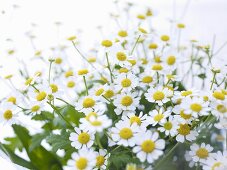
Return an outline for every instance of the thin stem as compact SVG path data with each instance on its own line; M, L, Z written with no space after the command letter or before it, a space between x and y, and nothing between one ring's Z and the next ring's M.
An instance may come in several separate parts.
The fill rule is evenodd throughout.
M108 53L106 51L105 55L106 53L107 66L108 69L110 73L111 83L113 83L113 77L112 72L110 66L109 58L108 57Z
M213 75L212 82L210 88L211 91L213 87L213 85L215 81L216 72L214 72Z
M52 67L53 60L50 60L49 70L48 75L48 83L50 84L51 71L51 67Z
M132 55L135 49L136 45L137 45L139 40L141 36L142 35L139 35L133 47L131 53L130 51L130 55Z
M83 76L83 80L85 85L86 91L87 97L88 95L88 89L85 76Z
M96 133L96 142L99 147L99 148L103 149L102 145L100 141L100 138L99 133Z

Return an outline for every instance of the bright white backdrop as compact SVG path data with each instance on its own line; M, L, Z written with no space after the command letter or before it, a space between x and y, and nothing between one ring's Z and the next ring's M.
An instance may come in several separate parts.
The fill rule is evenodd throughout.
M44 49L62 41L66 37L76 33L77 28L84 30L83 39L90 43L95 39L94 29L99 25L106 25L109 11L113 8L111 0L0 0L0 66L4 66L0 70L0 75L2 76L8 73L13 73L17 63L6 57L6 50L16 47L18 54L24 58L29 58L32 52L31 44L25 36L26 32L32 28L31 23L34 23L38 25L35 30L36 34L39 38L35 45L40 49ZM130 0L138 4L146 4L155 9L159 20L158 24L160 31L164 33L166 29L166 20L174 16L179 19L184 15L182 22L186 23L185 35L190 39L194 38L201 40L202 43L206 44L211 43L214 36L216 36L216 46L217 48L227 41L227 0ZM227 63L227 50L225 49L218 55L218 60ZM9 166L7 162L0 158L0 169L10 170L15 168ZM10 132L9 127L1 127L0 140ZM0 97L7 93L6 87L0 81ZM61 21L63 24L60 31L55 27L54 22ZM9 38L14 39L13 43L5 40Z

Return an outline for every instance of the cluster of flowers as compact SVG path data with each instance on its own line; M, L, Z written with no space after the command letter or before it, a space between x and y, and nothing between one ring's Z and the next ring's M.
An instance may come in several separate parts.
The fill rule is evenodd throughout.
M190 143L190 150L184 155L190 167L196 166L201 167L205 170L222 170L227 169L227 152L212 152L213 148L208 144L196 142L203 128L214 124L219 129L226 129L227 114L227 91L225 87L216 83L215 77L221 71L213 69L214 77L209 91L200 91L194 88L186 89L183 85L182 78L178 68L183 60L182 51L175 47L168 35L156 35L153 31L143 28L141 23L149 22L153 12L149 8L145 14L138 15L137 19L140 24L131 31L120 29L115 32L114 38L102 40L97 48L96 56L87 57L80 52L77 46L77 38L73 36L68 38L82 57L84 61L80 68L70 67L67 62L66 58L57 56L49 59L49 69L46 73L38 72L33 76L28 77L25 82L25 86L21 90L14 91L1 102L0 111L0 119L2 123L17 124L20 114L32 115L39 114L43 111L50 109L57 113L57 108L63 104L73 106L76 110L84 115L79 121L79 127L67 121L74 129L69 129L71 145L78 151L73 153L67 165L68 168L81 170L98 169L109 169L111 164L111 153L119 149L128 150L141 161L139 165L128 164L127 169L134 169L138 168L145 169L159 168L162 160L174 144L173 150L181 143ZM175 25L177 30L181 31L185 26L181 23ZM101 140L104 136L109 140L105 148ZM12 74L5 77L10 83ZM222 80L227 75L223 72ZM196 42L190 42L196 47Z

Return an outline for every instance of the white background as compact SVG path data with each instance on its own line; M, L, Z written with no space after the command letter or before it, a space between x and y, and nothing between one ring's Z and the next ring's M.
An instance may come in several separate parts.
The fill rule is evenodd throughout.
M7 49L16 48L17 54L25 58L30 57L32 50L30 43L25 36L26 32L31 29L31 23L35 23L38 25L36 29L36 34L39 38L35 45L40 49L44 49L49 47L52 45L60 42L68 36L76 33L78 28L84 30L84 39L89 42L95 39L94 30L98 25L105 25L107 22L109 12L112 7L112 0L14 0L0 0L0 65L4 66L0 70L0 75L3 76L9 73L13 73L17 63L7 57L6 52ZM143 0L133 0L138 4L147 4L155 10L159 18L159 25L160 31L165 31L165 23L167 18L171 18L174 14L178 20L182 16L185 10L185 17L180 21L186 24L185 33L188 39L198 39L204 44L212 43L213 36L216 36L216 48L220 47L227 39L227 0ZM0 140L10 132L9 127L5 126L4 127L0 126ZM10 170L15 168L9 166L6 161L0 158L0 169ZM219 61L227 63L227 51L225 48L218 57ZM60 33L56 28L53 23L60 20L63 24ZM2 83L0 83L0 96L3 96L7 91ZM5 40L9 38L15 42L9 42ZM176 11L173 13L173 8ZM186 6L188 2L188 9Z

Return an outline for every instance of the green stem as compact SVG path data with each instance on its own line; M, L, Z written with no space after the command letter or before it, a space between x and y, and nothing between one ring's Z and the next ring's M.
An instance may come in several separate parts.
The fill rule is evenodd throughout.
M51 59L50 62L48 75L48 83L50 84L51 71L51 69L53 61Z
M99 133L96 133L96 142L99 147L99 148L103 149L102 145L100 141L100 138Z
M141 36L142 35L139 35L133 47L131 53L130 51L130 55L132 55L135 49L136 45L137 45L139 40Z
M83 76L83 80L85 85L86 91L87 97L88 95L88 89L85 76Z
M216 72L214 72L213 75L212 82L210 88L211 91L213 87L213 85L215 81Z
M173 148L158 162L157 163L155 167L154 166L154 170L158 170L160 165L162 165L165 160L170 156L173 151L177 148L180 143L178 143L173 146L175 147L171 147Z
M106 57L107 63L107 67L110 73L111 81L112 84L113 82L113 77L112 72L110 66L109 58L108 57L108 53L106 51Z

